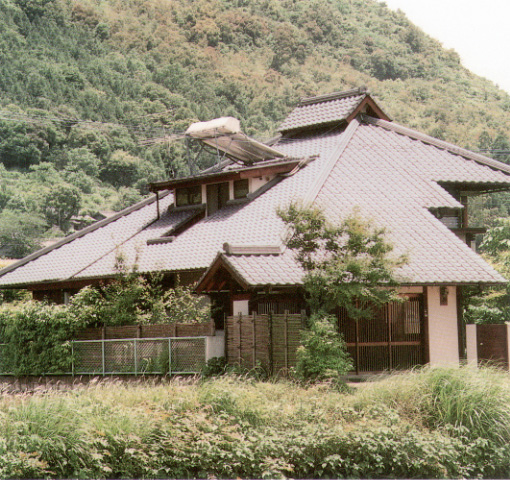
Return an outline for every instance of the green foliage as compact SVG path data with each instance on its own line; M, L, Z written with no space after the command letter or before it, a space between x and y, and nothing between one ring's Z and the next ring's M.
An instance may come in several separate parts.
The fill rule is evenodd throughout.
M0 213L0 243L3 255L15 258L20 258L30 253L39 246L39 237L45 229L45 221L39 216L33 213L19 212L9 210L5 210Z
M492 257L496 257L506 252L510 251L510 219L502 218L497 221L496 225L487 231L480 246L480 251L486 253Z
M352 361L346 350L345 344L336 326L336 319L334 316L320 315L313 315L310 319L310 328L302 333L301 345L297 351L297 361L295 369L296 376L303 381L329 381L338 382L342 376L352 370Z
M323 386L304 388L285 382L272 383L241 380L228 376L192 383L176 380L164 385L105 382L67 392L48 392L25 396L4 394L0 401L0 477L12 478L249 478L507 478L510 471L508 436L509 379L507 375L490 370L426 369L420 372L395 375L384 380L361 386L349 396Z
M43 197L42 202L41 209L49 224L58 226L64 232L69 229L69 222L71 218L79 213L81 201L81 193L77 187L70 185L61 184L53 188Z
M453 367L430 367L400 376L396 374L381 382L368 385L359 397L358 408L364 408L368 405L381 405L396 409L399 414L410 418L414 416L430 428L459 428L462 434L472 440L484 438L498 446L506 445L510 438L510 385L507 374L502 370L489 368Z
M467 305L464 314L464 321L469 324L503 324L510 321L510 312L508 308L501 308L488 306L482 299L483 305Z
M164 290L160 283L161 277L157 275L145 277L136 272L125 269L121 261L118 274L114 280L100 287L89 286L82 289L71 300L70 310L81 322L90 326L151 324L164 323L196 323L208 321L210 316L209 308L204 303L203 298L193 295L190 287L177 286L173 289Z
M316 209L303 209L292 204L285 212L280 212L280 217L291 227L291 233L286 245L296 251L296 257L306 273L303 281L312 312L329 312L338 307L345 308L350 318L357 319L371 315L372 309L389 302L399 300L395 287L399 284L394 277L394 269L407 261L404 257L394 258L390 256L393 247L384 239L385 230L374 228L357 214L344 219L339 226L329 224L321 211Z
M202 378L208 378L216 376L222 375L226 372L227 368L227 363L225 357L214 357L209 359L206 364L203 368L201 374Z
M71 345L69 341L84 324L78 319L69 313L65 307L44 304L39 302L27 302L17 305L7 305L0 307L0 341L3 345L1 351L1 358L0 362L2 371L11 372L18 376L23 375L38 375L56 373L71 373Z
M475 289L468 292L465 310L465 321L468 323L483 324L501 324L510 321L510 308L509 304L510 292L510 282L507 285L483 290ZM495 220L495 225L487 231L480 246L480 250L484 253L485 257L506 279L510 279L510 224L509 219L503 218Z

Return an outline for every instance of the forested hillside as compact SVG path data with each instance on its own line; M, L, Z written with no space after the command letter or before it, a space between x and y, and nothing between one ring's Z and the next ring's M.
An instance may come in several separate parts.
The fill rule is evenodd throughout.
M92 215L104 209L121 209L143 196L146 182L187 173L186 147L182 141L163 143L152 140L185 129L191 122L229 115L240 118L246 133L266 139L301 96L314 95L365 85L395 121L472 149L504 152L510 148L505 132L510 128L510 96L488 81L474 75L461 66L457 53L444 49L405 18L373 0L127 0L0 0L0 255L22 256L35 247L37 238L70 232L72 215ZM498 214L507 214L506 206L497 198L484 203Z

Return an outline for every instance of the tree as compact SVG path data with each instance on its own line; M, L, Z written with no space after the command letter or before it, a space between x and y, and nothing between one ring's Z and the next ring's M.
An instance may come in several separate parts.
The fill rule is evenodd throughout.
M291 233L286 243L288 247L296 252L296 258L306 272L303 282L311 309L315 313L332 311L336 307L344 307L351 318L356 319L364 318L370 315L373 308L398 299L396 288L398 284L394 276L394 270L406 262L405 256L390 257L393 247L384 239L385 229L374 228L357 214L347 217L337 226L328 223L323 213L317 209L304 209L292 204L286 212L280 212L280 216L291 228Z
M323 213L317 209L303 209L293 204L285 211L280 213L281 218L290 226L290 235L286 243L288 247L296 252L296 258L305 271L303 284L312 313L309 330L302 335L302 343L297 352L296 374L303 380L318 380L331 379L337 381L352 368L343 339L337 330L335 317L329 314L337 307L344 308L351 319L357 321L370 316L373 308L389 302L399 300L396 289L397 283L393 274L394 268L406 261L404 257L390 258L392 246L384 240L384 229L375 229L358 215L347 217L337 226L328 223Z
M38 241L45 228L45 221L39 216L33 213L17 211L6 210L0 212L0 246L3 255L15 258L20 258L31 253L39 247Z
M67 231L69 226L69 221L71 217L78 214L81 206L81 194L78 188L73 185L59 185L53 188L43 197L42 206L42 211L50 225L57 225L62 231Z
M466 300L465 317L466 323L487 324L499 324L508 322L510 319L510 309L509 305L510 291L510 281L505 287L494 287L483 291L479 288L473 288L466 292ZM480 246L480 250L484 256L501 275L510 280L510 219L506 218L501 218L496 220L496 225L487 231Z

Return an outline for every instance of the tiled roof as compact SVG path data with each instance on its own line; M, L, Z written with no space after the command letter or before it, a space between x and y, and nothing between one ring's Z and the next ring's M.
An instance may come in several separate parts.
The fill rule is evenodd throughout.
M0 285L21 285L34 283L113 276L116 255L122 253L128 265L136 262L140 272L165 271L206 270L222 250L225 242L236 246L281 245L287 229L277 214L277 208L284 208L292 201L315 201L333 221L349 215L355 207L379 225L385 227L397 254L407 253L411 262L399 271L400 280L409 284L442 283L497 283L505 280L428 211L433 207L463 208L461 204L440 186L440 182L461 182L510 186L510 172L507 166L481 156L470 157L465 151L459 152L433 140L386 122L362 120L352 120L347 129L280 140L276 147L290 157L318 156L315 160L294 174L283 178L271 188L249 202L225 207L182 232L171 242L148 244L194 214L193 210L167 209L172 202L172 194L161 200L161 218L157 221L155 204L146 204L131 209L117 218L42 254L0 276ZM227 263L250 285L287 285L300 283L303 273L288 249L280 255L222 255Z
M362 101L367 94L356 89L347 94L342 94L339 98L325 99L318 97L318 101L312 101L307 99L303 100L299 106L295 108L278 128L279 132L287 132L300 129L307 127L333 123L339 123L347 119L350 115Z

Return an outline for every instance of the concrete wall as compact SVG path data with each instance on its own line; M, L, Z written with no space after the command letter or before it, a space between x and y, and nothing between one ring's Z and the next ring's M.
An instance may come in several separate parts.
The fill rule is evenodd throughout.
M206 336L206 361L212 358L217 357L225 357L225 332L222 330L217 330L215 336Z
M448 286L448 300L447 305L440 305L440 287L427 287L428 311L429 357L430 365L438 364L459 363L459 352L458 337L456 287L452 286Z
M477 335L476 328L476 324L466 324L466 344L467 362L468 364L476 366L478 363Z
M234 316L240 314L245 315L249 315L249 300L234 300L233 303L233 310L232 312Z

